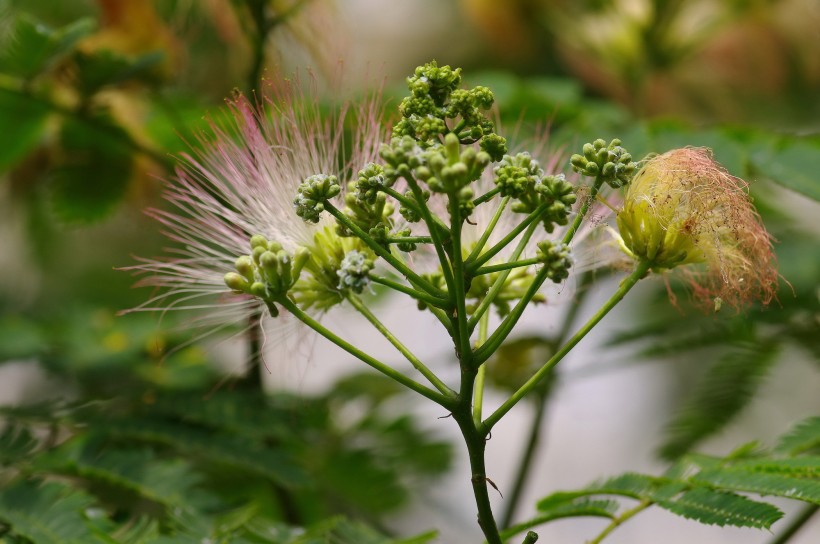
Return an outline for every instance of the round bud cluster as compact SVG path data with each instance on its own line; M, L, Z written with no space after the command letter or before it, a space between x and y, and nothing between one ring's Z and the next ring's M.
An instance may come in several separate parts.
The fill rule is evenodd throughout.
M422 150L414 139L409 136L393 137L390 144L382 145L379 152L381 157L386 163L383 169L386 183L390 186L399 178L410 176L413 169L422 164Z
M544 176L535 186L535 191L539 196L540 202L548 205L541 217L542 224L547 232L551 233L556 225L566 225L573 205L577 199L574 188L566 179L564 174Z
M472 147L467 147L460 151L460 142L455 134L450 133L446 135L444 146L437 145L422 153L423 164L414 170L415 177L427 184L431 191L450 194L458 192L459 200L473 199L473 192L469 185L480 177L484 169L491 161L489 154L483 151L479 151Z
M343 212L354 223L365 232L375 228L383 228L388 230L392 223L391 217L395 208L393 204L389 202L386 194L382 192L374 193L374 198L370 201L359 199L358 182L353 181L348 184L348 189L344 197L345 205ZM344 224L339 223L336 230L339 235L345 237L354 236Z
M435 60L416 68L413 76L407 77L407 82L408 88L414 97L422 97L429 96L439 106L443 105L452 92L458 88L462 81L461 72L461 68L452 69L449 65L439 67Z
M338 289L342 290L349 289L356 293L361 293L370 282L369 274L374 265L373 261L366 256L365 253L355 250L346 253L340 264L339 268L336 272L339 278Z
M557 283L569 277L569 271L572 265L572 259L568 245L557 243L547 240L537 243L537 257L543 264L547 270L547 277Z
M388 187L392 185L392 181L388 182L388 178L385 176L383 167L375 163L368 163L358 173L355 185L355 195L358 200L372 204L376 199L384 187Z
M637 164L633 162L631 156L621 145L621 140L613 139L608 145L602 138L583 145L583 154L573 154L570 161L574 170L586 176L598 178L614 188L622 187L628 183L637 169Z
M293 205L297 215L307 222L318 223L321 215L325 208L323 203L339 194L341 190L337 177L332 175L318 174L306 178L299 186L297 190L298 194L293 201Z
M304 248L299 248L292 254L286 252L278 242L267 240L263 235L254 235L250 240L251 253L238 258L235 263L235 272L228 272L224 278L225 283L232 291L244 293L261 298L269 302L287 293L299 279L302 270L310 257L310 252Z
M509 196L517 199L534 190L535 185L539 183L544 174L539 162L531 157L529 153L524 152L511 156L506 154L494 169L494 182L499 189L502 196Z
M399 212L407 222L416 223L422 219L417 207L409 207L402 203L400 203ZM403 196L409 200L415 203L417 202L415 195L412 190L407 190ZM423 189L422 196L425 202L430 198L431 192Z

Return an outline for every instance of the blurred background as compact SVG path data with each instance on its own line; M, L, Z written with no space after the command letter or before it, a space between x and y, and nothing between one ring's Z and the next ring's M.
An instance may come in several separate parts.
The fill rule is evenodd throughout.
M796 421L820 412L820 220L820 4L815 0L406 0L398 3L367 0L0 0L0 418L0 542L18 543L52 530L72 542L265 542L295 542L294 526L344 542L387 542L376 535L408 535L439 529L438 543L480 542L467 468L455 426L433 407L399 391L333 347L298 334L291 323L269 331L264 366L248 370L245 338L199 340L172 315L116 314L149 298L120 267L135 263L133 255L158 256L168 244L142 209L159 206L177 155L198 145L195 136L235 90L250 93L264 80L308 69L331 87L342 75L351 98L382 81L389 104L397 105L413 67L430 60L463 67L468 85L488 85L495 93L501 122L524 133L548 124L551 146L567 155L592 139L619 137L635 157L687 145L708 146L731 173L744 178L773 237L783 279L778 302L737 315L704 316L690 309L682 292L674 309L661 282L647 282L565 361L547 385L494 430L488 449L489 475L502 491L492 498L500 518L513 521L533 515L535 501L558 489L573 489L626 470L659 473L673 460L692 450L721 455L752 439L770 444ZM577 325L610 295L619 278L603 273L579 277L548 294L549 302L527 314L522 329L492 362L490 404L499 403L529 369L548 358L567 318ZM768 532L703 526L652 510L621 527L607 542L718 543L765 543L773 538ZM380 299L376 310L441 376L458 379L448 340L422 312L411 316L418 327L409 330L406 302ZM546 542L582 542L598 533L604 522L580 519L555 522L538 531ZM331 327L393 361L395 356L339 310L326 318ZM820 540L820 523L816 518L789 542L807 544ZM786 516L774 533L801 507L781 500Z

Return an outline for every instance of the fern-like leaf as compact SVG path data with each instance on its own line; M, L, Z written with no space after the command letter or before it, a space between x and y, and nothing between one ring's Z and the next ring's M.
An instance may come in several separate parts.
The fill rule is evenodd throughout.
M685 492L676 498L657 501L656 504L673 513L706 524L722 526L730 525L738 527L769 528L772 524L783 516L782 512L774 506L764 503L755 501L733 493L713 490L702 487L698 487Z
M701 472L694 477L695 481L724 489L755 493L761 495L773 495L820 504L820 479L810 479L775 473L762 473L745 470L741 468L726 468ZM814 471L820 471L820 463L814 466Z
M0 465L6 465L14 463L23 459L29 456L33 450L37 447L38 443L27 429L23 427L10 424L5 428L0 436Z
M9 526L12 533L26 538L34 544L86 544L98 542L87 525L84 513L94 502L93 498L81 491L55 482L45 483L30 481L19 481L0 492L0 520Z
M224 434L217 435L186 426L146 420L137 420L131 421L121 420L105 431L113 436L166 445L181 453L262 476L286 487L294 487L306 484L308 480L304 472L284 450L267 448L260 443L237 436Z
M805 419L792 428L788 433L781 437L780 441L776 447L776 451L791 455L796 455L813 452L820 454L820 416Z
M775 359L779 346L773 342L764 344L748 344L744 349L732 352L723 357L712 367L681 411L667 426L667 437L660 449L660 455L667 459L675 459L686 453L698 443L721 429L744 408L753 397Z

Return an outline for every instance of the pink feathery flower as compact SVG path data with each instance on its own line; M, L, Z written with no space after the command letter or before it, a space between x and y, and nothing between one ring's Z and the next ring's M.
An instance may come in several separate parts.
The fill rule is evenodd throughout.
M249 239L256 234L277 242L287 251L313 246L316 235L327 235L332 221L325 218L317 224L308 223L297 217L292 204L298 186L305 178L320 173L346 178L362 164L376 160L380 142L386 137L377 95L354 107L346 103L320 104L314 81L306 87L296 79L272 83L257 103L241 95L228 100L227 122L209 122L213 136L199 135L201 148L192 155L184 155L165 193L170 209L150 209L147 213L163 225L165 235L176 244L164 258L140 259L140 264L126 268L143 275L136 285L159 288L161 292L141 305L127 312L215 309L187 324L226 327L241 321L264 304L259 298L233 291L224 282L225 273L234 270L237 259L250 253Z

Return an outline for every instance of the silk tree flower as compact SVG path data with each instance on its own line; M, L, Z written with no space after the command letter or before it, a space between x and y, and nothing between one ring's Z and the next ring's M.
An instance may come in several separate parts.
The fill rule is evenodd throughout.
M371 97L354 108L346 104L320 105L313 80L306 86L297 79L271 85L257 103L241 95L228 101L227 122L210 121L211 136L199 135L200 150L191 155L183 155L174 178L169 184L165 196L171 209L151 209L147 213L164 225L164 234L177 245L164 258L140 259L140 264L127 268L143 276L135 285L159 288L160 292L140 306L129 311L152 311L217 309L193 318L193 323L212 328L227 327L260 310L261 300L226 284L226 273L246 268L248 255L264 240L292 257L305 271L293 297L305 307L323 310L342 300L334 286L340 282L334 271L325 270L326 260L342 260L348 252L356 249L354 240L342 239L335 234L331 218L308 224L297 216L291 202L298 186L317 171L344 178L353 169L377 158L379 145L385 136L378 96Z
M616 214L623 249L635 259L648 262L654 272L658 272L679 267L697 302L718 309L723 302L737 308L754 298L767 305L775 295L778 277L770 238L750 200L745 181L731 175L713 159L709 150L701 148L684 148L670 151L650 159L636 175L627 189L622 209Z

